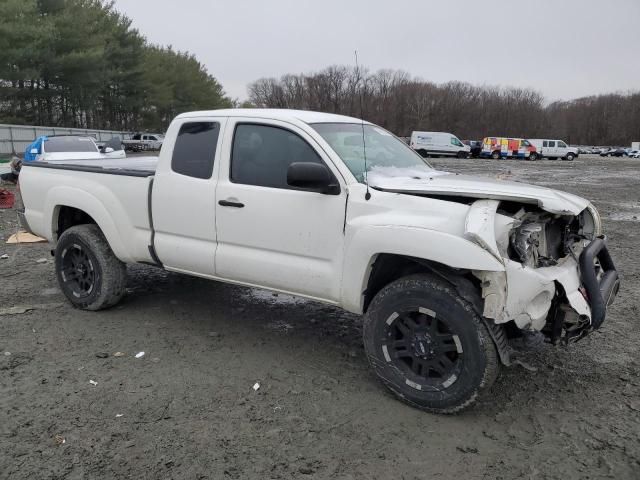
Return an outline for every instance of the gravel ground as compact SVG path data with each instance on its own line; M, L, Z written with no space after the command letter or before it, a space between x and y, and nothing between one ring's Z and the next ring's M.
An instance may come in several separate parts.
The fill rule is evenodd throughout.
M15 308L0 318L0 478L155 478L262 479L275 478L388 479L527 479L640 478L640 397L638 312L640 228L640 160L581 158L573 162L534 162L435 159L433 163L441 169L505 177L566 190L592 199L602 213L611 248L622 276L622 289L602 329L567 349L544 345L527 357L537 372L517 367L505 369L490 394L467 413L447 417L421 413L393 399L370 373L361 344L361 320L337 309L289 297L177 275L141 266L130 267L129 293L120 306L97 314L72 309L57 288L48 245L10 246L3 242L17 227L15 211L0 210L0 253L10 257L0 261L0 309Z

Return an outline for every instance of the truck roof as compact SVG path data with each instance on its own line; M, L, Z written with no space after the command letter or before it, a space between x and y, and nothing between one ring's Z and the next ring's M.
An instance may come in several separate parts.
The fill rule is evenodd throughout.
M256 108L250 109L225 109L205 111L188 112L178 115L177 119L213 116L234 117L248 117L287 121L296 120L309 124L318 123L361 123L362 119L341 115L311 111L287 109L262 109ZM364 124L370 124L365 121Z

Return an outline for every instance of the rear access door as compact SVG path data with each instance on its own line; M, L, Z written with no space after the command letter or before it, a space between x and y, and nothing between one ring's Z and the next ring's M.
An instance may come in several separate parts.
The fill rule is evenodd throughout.
M169 270L205 276L215 276L216 220L215 186L226 118L193 117L173 122L167 135L152 188L151 210L154 233L153 243L158 260Z

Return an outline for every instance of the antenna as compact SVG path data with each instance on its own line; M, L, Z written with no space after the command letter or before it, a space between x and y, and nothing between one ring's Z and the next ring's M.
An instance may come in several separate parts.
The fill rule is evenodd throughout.
M365 130L363 114L363 104L362 85L359 92L359 98L360 112L362 132L363 148L364 166L364 180L366 187L365 201L368 200L372 197L369 190L368 177L367 160L366 151ZM359 76L360 74L358 59L358 55L357 50L354 50L356 67L357 71Z

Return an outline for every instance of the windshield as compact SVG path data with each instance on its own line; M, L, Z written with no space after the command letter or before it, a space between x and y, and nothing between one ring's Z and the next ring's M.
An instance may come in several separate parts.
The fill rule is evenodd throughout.
M367 124L333 123L317 123L311 125L329 144L350 170L360 183L364 182L364 176L365 166L363 142L363 128L366 150L366 163L367 171L381 167L412 168L425 168L431 170L431 166L421 157L404 143L390 133L379 127Z
M67 137L50 137L45 140L44 149L46 153L65 152L98 152L98 149L92 139L88 137L77 137L69 136Z

